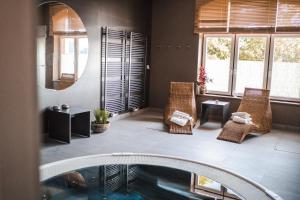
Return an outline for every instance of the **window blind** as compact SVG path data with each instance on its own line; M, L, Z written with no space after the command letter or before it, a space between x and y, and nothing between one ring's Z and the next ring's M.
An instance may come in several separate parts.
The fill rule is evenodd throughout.
M50 7L51 23L51 27L53 32L84 32L86 31L84 26L80 18L73 9L65 5L55 5Z
M210 31L226 31L227 27L228 9L228 0L196 0L196 5L195 22L194 26L195 32Z
M249 1L241 0L196 0L194 28L194 33L207 32L276 32L286 31L284 32L300 31L300 0L253 0Z
M279 31L300 31L300 0L278 0L278 8L277 21L277 25L276 30Z
M230 10L229 27L231 32L234 32L244 30L264 32L267 31L275 31L276 19L277 0L255 0L251 1L237 0L230 0Z

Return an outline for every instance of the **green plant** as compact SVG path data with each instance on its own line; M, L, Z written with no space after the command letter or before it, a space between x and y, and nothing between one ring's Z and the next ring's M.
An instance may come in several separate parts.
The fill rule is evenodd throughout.
M227 38L213 38L207 41L207 49L208 57L211 59L216 59L225 60L229 58L230 58L231 46L231 40L230 40Z
M108 119L109 115L108 111L107 111L104 109L95 109L94 112L95 122L100 124L104 124L108 123Z

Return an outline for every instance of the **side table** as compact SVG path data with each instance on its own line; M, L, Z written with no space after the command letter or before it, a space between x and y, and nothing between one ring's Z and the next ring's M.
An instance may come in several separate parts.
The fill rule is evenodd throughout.
M209 109L212 108L220 109L222 110L222 114L221 118L222 118L221 124L222 128L228 120L230 116L229 110L230 106L230 102L219 101L213 100L209 100L201 103L201 116L200 123L201 125L208 121L208 120Z
M68 109L56 111L51 108L48 111L49 137L61 142L66 143L70 143L71 141L71 137L72 133L74 133L82 137L90 137L90 110L79 108L72 107Z

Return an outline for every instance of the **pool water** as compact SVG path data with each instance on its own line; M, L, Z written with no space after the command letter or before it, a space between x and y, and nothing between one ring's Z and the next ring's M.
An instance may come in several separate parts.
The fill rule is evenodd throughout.
M145 199L142 195L135 192L118 191L108 194L105 195L95 189L94 190L86 191L82 191L68 190L55 195L50 198L46 196L43 196L42 199L61 200L61 199L66 200L81 200L88 199L97 200L101 199L110 200L141 200Z
M70 172L57 176L47 180L42 183L41 196L41 200L115 200L196 200L213 200L220 199L222 198L217 198L212 195L208 195L197 193L191 189L192 174L189 172L170 168L144 165L109 165L105 166L91 167Z

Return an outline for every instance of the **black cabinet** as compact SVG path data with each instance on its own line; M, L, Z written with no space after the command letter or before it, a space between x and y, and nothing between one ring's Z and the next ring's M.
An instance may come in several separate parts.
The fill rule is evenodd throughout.
M221 110L221 122L222 128L228 120L230 116L230 110L229 112L230 104L229 102L228 102L212 100L208 100L201 103L201 117L200 121L201 125L208 121L209 110L212 108L215 108Z
M58 141L66 143L70 143L71 139L72 133L82 137L90 137L90 110L80 108L76 108L72 107L66 110L60 110L58 111L51 109L48 110L48 120L49 134L50 138L54 139Z

